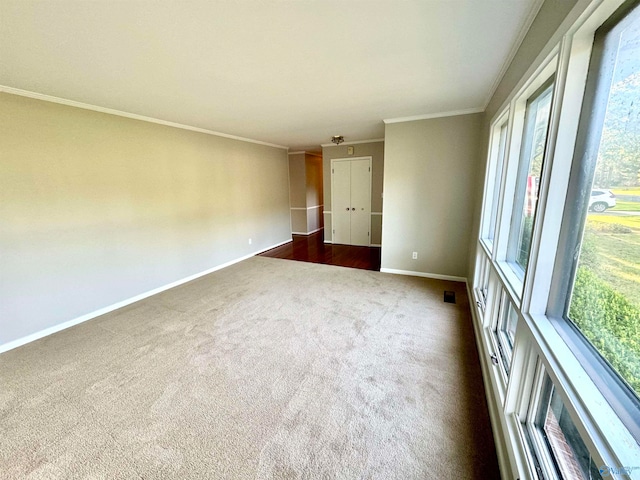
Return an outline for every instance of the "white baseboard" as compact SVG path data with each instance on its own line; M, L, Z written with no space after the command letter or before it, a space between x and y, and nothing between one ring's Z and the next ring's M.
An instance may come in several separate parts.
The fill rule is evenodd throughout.
M388 273L402 275L422 277L443 280L463 282L467 281L466 277L462 277L430 273L412 271L393 269L385 268L381 268L381 273Z
M373 247L381 247L381 244L371 244L368 246ZM335 243L330 240L324 240L324 243L328 244L332 244Z
M474 295L470 288L468 281L466 281L466 288L469 301L474 331L480 362L486 399L488 407L491 426L501 477L504 480L509 480L507 473L511 471L508 456L503 447L503 431L501 427L501 421L499 413L500 406L497 401L491 385L491 381L487 369L491 368L488 362L488 356L485 351L481 338L480 323L477 314Z
M165 285L102 308L73 319L53 326L7 343L0 345L0 354L55 333L92 319L131 304L206 275L240 262L266 251L291 242L291 239L233 260Z
M321 227L319 228L309 232L292 232L292 234L301 235L310 235L324 229L324 227Z

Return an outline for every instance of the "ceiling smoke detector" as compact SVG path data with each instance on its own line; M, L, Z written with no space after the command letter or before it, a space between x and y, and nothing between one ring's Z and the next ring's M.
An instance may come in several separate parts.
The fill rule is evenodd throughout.
M336 135L331 138L331 142L336 144L337 145L338 145L343 142L344 142L344 137L341 135Z

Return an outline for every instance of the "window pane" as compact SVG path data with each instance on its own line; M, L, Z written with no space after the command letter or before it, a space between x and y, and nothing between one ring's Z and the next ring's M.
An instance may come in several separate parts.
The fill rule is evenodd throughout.
M490 262L488 258L483 255L482 266L481 291L481 295L484 303L486 304L488 289L490 269Z
M517 313L515 309L511 303L509 303L508 311L506 317L506 321L504 326L504 330L507 337L509 339L510 345L513 349L516 327L518 318Z
M553 86L549 86L536 97L531 100L527 106L523 144L517 181L516 202L512 224L510 252L509 259L519 265L524 272L527 266L531 242L534 216L536 211L540 179L544 157L550 113Z
M505 307L501 311L496 327L495 333L497 340L499 353L507 375L509 374L511 361L513 353L515 334L518 318L517 311L511 302L507 299L506 294L503 293L501 301Z
M594 179L587 208L587 217L569 309L569 317L591 343L632 389L640 397L640 15L636 15L621 31L616 50L609 60L612 75Z
M553 465L560 477L570 479L601 479L598 469L591 459L591 455L584 443L561 398L550 379L546 376L542 397L533 427L535 431L544 441L541 446L535 449L539 456L549 457L552 461L544 463Z
M497 213L501 182L503 165L506 148L507 128L506 122L500 129L499 149L498 152L496 169L493 181L493 191L491 207L491 214L488 235L489 240L493 240L495 236L495 231L497 220Z

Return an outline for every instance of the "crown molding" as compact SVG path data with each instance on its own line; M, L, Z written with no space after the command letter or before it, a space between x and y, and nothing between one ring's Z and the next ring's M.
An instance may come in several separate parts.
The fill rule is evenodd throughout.
M390 119L385 119L382 121L386 124L400 123L407 122L422 120L432 119L446 117L472 114L484 112L484 108L471 108L469 109L465 109L452 111L448 111L435 113L411 116L394 118Z
M535 0L530 9L524 21L519 30L518 36L514 42L511 49L504 62L491 87L485 102L483 110L486 110L497 89L523 42L532 24L539 12L545 0Z
M325 144L321 144L321 146L325 148L328 147L335 147L339 146L352 145L369 143L373 143L384 142L384 138L377 138L379 139L374 139L357 141L343 142L339 145L338 145L331 143Z
M75 101L7 86L0 85L0 92L31 98L64 105L98 112L162 125L196 132L265 146L288 150L288 147L252 139L224 133L172 122L136 114L98 106Z

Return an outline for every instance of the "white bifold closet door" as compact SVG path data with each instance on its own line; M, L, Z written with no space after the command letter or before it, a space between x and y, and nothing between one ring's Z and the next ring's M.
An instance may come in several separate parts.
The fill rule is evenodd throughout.
M332 217L333 243L370 246L371 186L371 157L354 159L332 159Z

